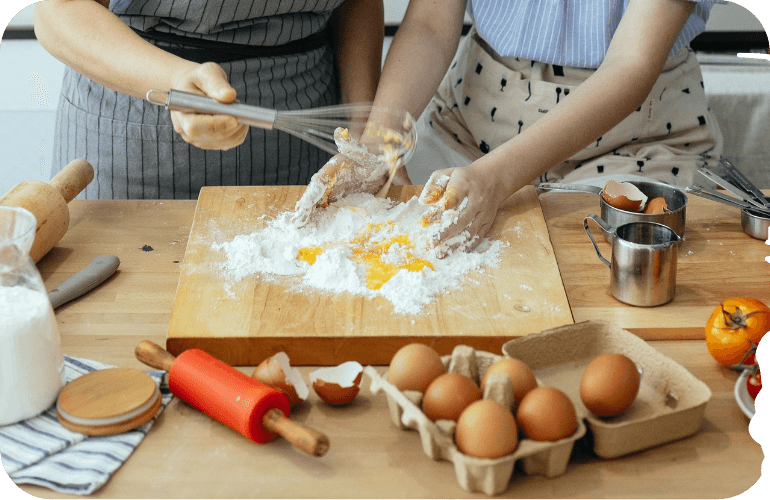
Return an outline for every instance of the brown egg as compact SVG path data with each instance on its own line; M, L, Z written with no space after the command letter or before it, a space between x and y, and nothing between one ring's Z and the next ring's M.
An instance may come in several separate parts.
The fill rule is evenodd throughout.
M472 379L464 375L456 373L446 373L433 380L425 392L422 402L422 409L426 416L433 421L441 419L457 421L463 410L469 405L482 398L482 392Z
M598 416L613 416L621 413L627 409L634 401L638 392L641 378L636 364L630 359L622 354L608 353L596 357L586 368L583 374L580 385L580 393L581 399L588 410Z
M520 360L511 358L502 358L490 366L483 376L481 383L481 387L482 393L486 385L486 382L489 376L494 373L505 373L511 380L513 388L514 398L516 402L521 401L525 394L537 386L537 381L533 372L526 364Z
M516 415L516 420L528 438L535 441L556 441L571 436L577 429L577 417L574 405L567 395L554 387L538 387L528 392L519 404Z
M661 197L656 197L649 201L646 206L644 210L644 214L662 214L670 211L667 206L666 200Z
M446 371L439 355L434 349L424 344L413 343L402 347L394 355L389 365L388 380L400 390L411 390L424 393L428 386L433 380Z
M639 212L643 210L647 201L647 196L643 193L634 185L628 182L623 182L619 183L613 180L609 180L605 185L602 192L602 199L611 206L623 210L633 212Z
M518 443L518 433L516 421L510 411L501 404L491 400L478 400L467 407L461 414L458 420L455 433L455 440L459 451L467 455L480 458L497 458L505 456L516 450Z

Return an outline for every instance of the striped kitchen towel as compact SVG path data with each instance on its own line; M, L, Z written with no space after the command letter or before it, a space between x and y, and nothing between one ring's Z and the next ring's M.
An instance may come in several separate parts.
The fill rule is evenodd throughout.
M125 462L153 425L155 418L133 430L110 436L93 437L69 431L58 423L55 405L38 416L17 423L0 427L0 458L6 472L16 484L33 484L43 486L62 493L87 495L95 491L107 482L112 474ZM92 360L64 356L64 373L65 383L89 372L112 367ZM162 412L173 397L169 391L164 371L147 371L159 386L162 400Z

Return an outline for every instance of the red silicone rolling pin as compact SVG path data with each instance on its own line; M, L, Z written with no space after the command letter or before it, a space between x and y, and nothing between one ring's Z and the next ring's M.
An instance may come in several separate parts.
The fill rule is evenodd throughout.
M285 394L246 375L198 349L190 349L183 352L177 357L150 341L142 341L136 346L135 353L138 360L151 367L168 371L169 389L174 395L255 442L265 444L280 435L304 452L316 456L323 456L329 448L329 439L320 432L289 420L289 401Z

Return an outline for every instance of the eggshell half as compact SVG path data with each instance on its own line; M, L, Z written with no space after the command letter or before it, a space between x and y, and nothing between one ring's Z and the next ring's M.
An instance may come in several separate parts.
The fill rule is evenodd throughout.
M639 212L644 209L647 201L647 196L643 193L633 184L626 182L619 183L613 180L609 180L605 185L602 192L602 197L605 202L611 206L618 209L633 212Z
M291 367L288 355L284 352L280 352L265 360L256 367L251 377L286 394L289 399L290 405L294 406L306 400L309 394L309 389L307 385L304 381L298 369Z
M355 361L348 361L337 366L320 368L310 373L309 378L312 386L317 395L325 402L332 405L344 405L353 401L360 391L360 383L362 378L363 368L361 364Z
M644 210L644 214L662 214L670 211L667 206L666 200L661 197L656 197L649 201L646 206Z

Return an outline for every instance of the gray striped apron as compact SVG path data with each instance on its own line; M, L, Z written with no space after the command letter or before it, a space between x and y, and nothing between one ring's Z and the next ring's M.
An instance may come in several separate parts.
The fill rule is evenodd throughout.
M66 67L57 114L54 143L53 175L75 158L87 159L96 169L95 179L79 197L91 199L195 199L204 185L306 185L312 176L331 155L284 132L251 128L243 144L228 151L207 151L188 144L174 130L168 110L106 88ZM339 103L339 96L333 54L328 44L315 42L312 47L302 45L303 39L321 39L332 11L345 0L189 0L111 0L110 9L151 43L189 59L200 53L200 62L210 60L211 46L226 58L217 62L223 67L241 102L274 109L305 109Z

